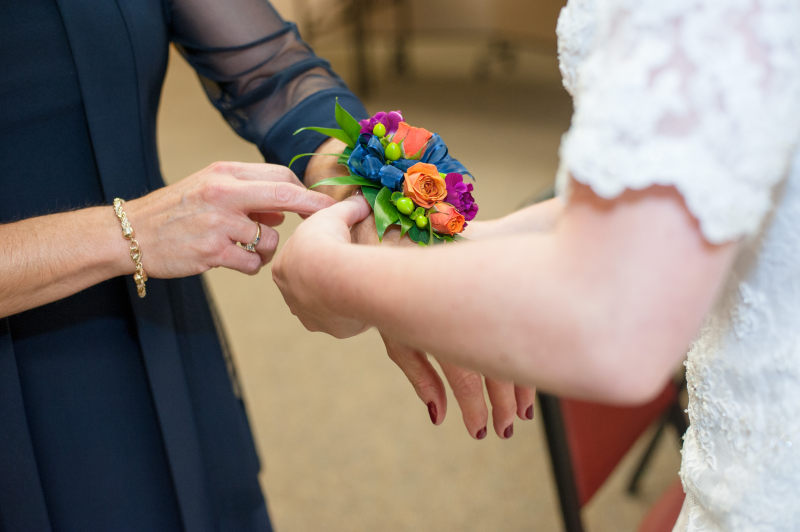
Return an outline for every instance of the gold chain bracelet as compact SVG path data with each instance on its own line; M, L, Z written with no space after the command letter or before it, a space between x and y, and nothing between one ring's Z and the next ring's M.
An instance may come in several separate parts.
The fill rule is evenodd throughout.
M146 289L145 284L148 278L142 263L142 253L137 240L136 240L134 231L123 208L124 201L120 198L114 198L113 203L114 211L121 224L122 232L123 237L130 241L130 256L135 266L135 272L133 276L137 289L138 295L141 299L146 296Z

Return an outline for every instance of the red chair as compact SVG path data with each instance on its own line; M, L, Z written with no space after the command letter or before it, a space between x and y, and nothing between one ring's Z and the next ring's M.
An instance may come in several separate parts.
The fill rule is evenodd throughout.
M680 440L687 427L687 422L679 401L680 386L670 381L656 398L646 404L634 407L618 407L539 394L539 398L551 462L557 487L566 532L583 532L584 528L581 516L581 508L588 503L638 438L650 427L658 422L658 427L642 457L628 487L629 493L636 493L639 480L666 425L674 426ZM643 525L650 519L648 530L670 530L676 519L683 499L683 494L679 482L665 494L665 499L652 508L661 510L659 515L648 516Z

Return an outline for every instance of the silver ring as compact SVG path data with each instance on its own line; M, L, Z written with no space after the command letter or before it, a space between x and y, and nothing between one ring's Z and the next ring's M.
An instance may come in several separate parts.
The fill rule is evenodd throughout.
M260 241L262 233L261 227L260 223L256 222L257 228L257 232L255 237L253 241L249 243L244 243L237 241L236 245L245 250L252 253L256 253L256 246Z

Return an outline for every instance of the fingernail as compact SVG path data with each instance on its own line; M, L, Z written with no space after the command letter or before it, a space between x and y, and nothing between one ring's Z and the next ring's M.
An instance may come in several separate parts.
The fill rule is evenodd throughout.
M427 406L430 418L432 423L435 425L438 417L437 414L437 408L434 402L427 402Z
M507 439L513 436L513 423L507 427L504 432L504 438Z
M527 419L532 420L534 417L534 409L533 405L530 405L526 410L525 414Z
M486 427L484 427L477 432L475 437L479 440L481 440L485 438L487 434L487 430Z

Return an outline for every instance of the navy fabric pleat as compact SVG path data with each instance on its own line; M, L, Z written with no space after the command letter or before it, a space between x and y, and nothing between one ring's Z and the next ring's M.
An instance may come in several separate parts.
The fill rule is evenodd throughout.
M0 319L0 530L10 531L23 530L47 531L51 529L33 448L29 433L13 346L7 319Z

